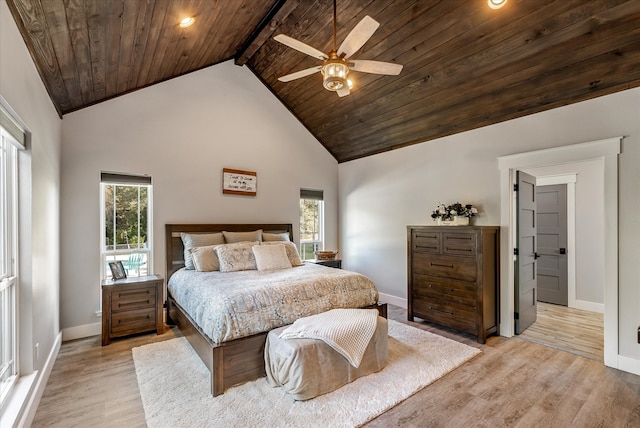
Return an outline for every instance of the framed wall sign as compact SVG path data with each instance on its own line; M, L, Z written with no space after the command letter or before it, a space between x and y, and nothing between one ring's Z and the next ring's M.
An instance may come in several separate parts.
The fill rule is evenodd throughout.
M256 196L257 192L257 174L256 172L223 168L223 194L232 194L239 195Z

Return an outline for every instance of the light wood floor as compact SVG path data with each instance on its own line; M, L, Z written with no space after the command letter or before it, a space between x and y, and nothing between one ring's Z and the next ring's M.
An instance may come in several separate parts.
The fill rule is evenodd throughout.
M515 338L491 337L485 345L477 345L473 337L424 323L406 321L406 311L390 305L388 317L481 349L483 353L367 424L373 427L640 427L640 377L605 367L601 362ZM160 336L153 334L117 341L106 347L101 347L99 337L83 339L63 344L34 421L33 427L145 427L144 416L130 349L147 343L174 338L181 335L175 328Z
M603 314L546 303L538 301L537 316L537 321L524 331L518 338L551 347L602 362L604 361L604 321Z

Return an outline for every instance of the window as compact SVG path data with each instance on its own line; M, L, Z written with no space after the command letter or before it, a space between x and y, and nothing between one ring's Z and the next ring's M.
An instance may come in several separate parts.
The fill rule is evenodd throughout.
M323 218L323 190L313 190L301 189L300 194L300 255L303 260L315 259L315 251L323 250L324 246L323 241L324 237L323 232L324 227Z
M0 407L3 405L18 377L17 350L17 319L16 302L18 282L17 275L17 252L18 248L17 219L17 204L18 198L17 183L17 166L18 148L24 148L24 131L18 127L4 110L0 108L0 277Z
M102 207L101 236L101 256L102 278L111 279L111 272L108 263L112 261L121 261L128 277L134 277L145 276L152 272L152 221L151 217L152 197L151 176L137 176L109 173L101 173L101 203Z

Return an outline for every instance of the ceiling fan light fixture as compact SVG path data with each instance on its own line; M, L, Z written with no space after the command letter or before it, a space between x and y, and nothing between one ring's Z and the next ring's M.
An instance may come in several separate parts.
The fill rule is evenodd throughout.
M328 59L322 67L323 85L328 91L337 91L348 86L348 82L347 78L349 71L347 64L342 59Z
M492 9L499 9L503 7L507 2L507 0L488 0L488 6Z

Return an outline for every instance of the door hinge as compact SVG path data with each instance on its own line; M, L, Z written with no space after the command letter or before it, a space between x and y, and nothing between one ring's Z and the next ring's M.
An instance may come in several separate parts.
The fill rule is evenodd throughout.
M519 251L518 248L514 248L513 250L513 254L515 255L519 255Z
M519 313L517 312L514 313L514 318L515 320L519 320Z
M517 183L513 185L513 190L517 192L519 189L518 185Z

